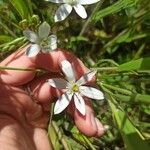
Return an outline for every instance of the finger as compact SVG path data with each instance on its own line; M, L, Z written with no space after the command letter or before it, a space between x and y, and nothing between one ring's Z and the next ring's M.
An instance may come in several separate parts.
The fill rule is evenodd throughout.
M96 118L95 118L91 103L89 99L85 98L84 97L86 108L86 112L85 116L81 115L79 111L76 108L74 111L74 120L76 125L80 131L81 132L85 134L90 137L93 136L102 136L104 133L104 128L101 122ZM71 109L72 109L70 105L69 107Z
M34 133L33 139L35 143L36 150L52 150L53 148L52 149L52 144L50 142L48 138L47 131L44 130L39 128L35 128L34 131L33 135Z
M23 150L28 149L32 150L36 148L35 147L32 138L29 137L29 130L30 130L32 134L32 130L31 130L28 128L25 129L25 126L22 126L19 121L6 114L0 114L0 150ZM33 137L32 135L31 137Z
M75 70L75 71L77 74L77 78L83 74L88 71L88 68L83 64L81 60L80 60L75 56L69 52L66 51L61 49L58 49L58 50L51 52L49 55L42 53L39 55L38 55L35 63L41 68L45 68L43 69L50 70L52 72L60 72L58 73L62 72L61 67L61 63L64 59L65 60L69 61Z
M69 52L62 49L58 49L58 50L51 52L49 55L42 53L39 55L38 55L35 63L41 68L43 68L50 71L51 72L62 73L62 64L61 66L62 61L66 60L70 62L72 67L73 67L74 71L76 75L76 80L78 80L81 76L89 71L89 70L83 63L83 62L74 55ZM97 78L93 77L90 82L87 83L95 83L96 79Z
M42 107L39 105L33 102L29 96L28 93L20 89L21 88L12 87L2 84L4 85L0 87L0 95L1 99L0 100L0 111L5 113L13 117L17 120L19 119L19 120L23 122L27 120L31 120L36 118L40 116L42 113Z
M12 54L3 61L0 64L0 66L7 67L17 68L21 68L26 69L31 68L35 69L36 65L35 66L34 59L36 58L28 58L25 54L25 52L28 46ZM7 70L3 70L5 71L0 71L0 76L1 82L7 83L8 84L17 85L21 85L22 83L26 83L33 79L35 74L35 72L31 71L23 71Z
M41 104L42 104L43 108L45 111L49 111L50 107L52 102L58 98L60 96L61 96L62 93L63 92L50 86L49 85L47 81L49 78L60 77L61 77L60 75L55 73L50 73L52 74L47 74L43 76L39 77L37 77L31 82L27 85L29 87L34 98L36 100Z
M25 68L29 69L30 68L34 69L37 68L41 68L45 69L49 71L56 72L61 72L61 65L60 65L63 60L69 60L73 67L74 65L75 70L78 74L77 73L77 78L79 78L83 73L87 72L88 69L86 68L80 60L70 53L63 50L58 50L54 51L49 54L44 54L42 53L36 56L37 57L30 58L28 57L24 54L27 48L28 47L26 47L14 53L4 60L0 65L3 66L11 67L16 68ZM35 74L35 72L29 71L22 71L10 70L0 71L0 75L2 82L4 82L8 84L17 85L22 85L29 82L30 81L34 78Z
M21 150L26 150L30 149L35 150L52 150L52 147L50 143L47 135L47 131L39 128L34 128L26 124L22 125L15 119L5 114L0 114L0 150Z

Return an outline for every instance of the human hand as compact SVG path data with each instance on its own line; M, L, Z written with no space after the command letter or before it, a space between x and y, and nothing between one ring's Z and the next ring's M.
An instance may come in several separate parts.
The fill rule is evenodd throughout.
M88 69L84 66L82 62L74 56L68 52L59 49L48 54L40 54L35 57L31 58L27 57L24 53L26 49L25 48L18 51L11 55L2 62L1 62L0 66L4 66L18 68L31 68L33 69L42 68L48 71L44 76L36 77L36 76L34 71L24 71L6 70L0 72L0 136L0 150L48 150L52 149L51 145L48 138L46 130L50 112L50 106L54 99L55 99L62 94L59 90L49 86L45 81L50 78L59 77L61 72L60 64L62 60L67 60L72 63L77 73L78 78L85 73ZM87 98L85 101L86 105L86 115L82 116L78 111L78 110L74 108L74 104L72 102L68 107L67 112L71 115L78 129L84 134L88 136L101 136L104 132L104 128L100 122L94 117L94 113L90 102ZM30 87L30 94L29 92L28 87Z

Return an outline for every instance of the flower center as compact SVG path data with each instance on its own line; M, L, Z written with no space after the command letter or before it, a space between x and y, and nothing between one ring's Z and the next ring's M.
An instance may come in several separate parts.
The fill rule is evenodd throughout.
M78 92L79 92L79 86L76 84L75 83L72 87L72 92L75 92L73 93Z
M68 0L68 2L67 3L71 5L76 5L77 4L77 0Z
M47 39L43 39L40 44L42 47L48 46L48 44L49 44Z

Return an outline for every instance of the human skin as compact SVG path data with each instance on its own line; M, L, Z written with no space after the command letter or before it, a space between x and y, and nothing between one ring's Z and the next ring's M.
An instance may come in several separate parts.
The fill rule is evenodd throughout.
M4 66L16 68L29 68L36 69L40 68L45 69L47 73L43 76L37 77L34 71L26 71L4 70L0 72L0 150L51 150L52 147L47 135L47 130L48 120L50 113L50 109L51 103L59 97L63 92L49 86L46 81L50 78L58 77L62 77L61 69L60 64L62 60L67 60L73 65L76 72L78 78L88 71L88 70L83 64L80 60L70 53L59 49L48 54L40 54L35 57L30 58L25 55L26 48L21 49L7 57L5 60L0 63L0 66ZM90 137L93 136L100 136L104 134L104 128L102 124L94 116L94 114L90 100L86 98L85 100L86 108L86 115L82 116L74 106L73 102L68 106L67 111L74 121L78 129L84 134ZM93 81L88 84L93 84L94 78ZM27 90L28 88L29 86L31 91Z

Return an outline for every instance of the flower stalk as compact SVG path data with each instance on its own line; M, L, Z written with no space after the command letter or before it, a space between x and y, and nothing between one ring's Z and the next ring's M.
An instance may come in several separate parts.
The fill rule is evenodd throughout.
M0 66L0 70L8 70L21 71L26 71L39 72L45 72L45 70L38 69L26 68L20 68L10 67Z

